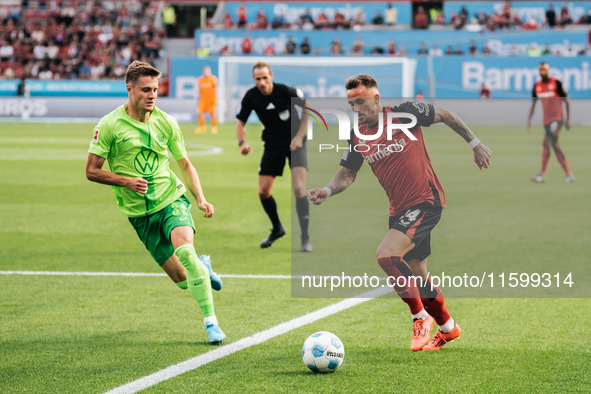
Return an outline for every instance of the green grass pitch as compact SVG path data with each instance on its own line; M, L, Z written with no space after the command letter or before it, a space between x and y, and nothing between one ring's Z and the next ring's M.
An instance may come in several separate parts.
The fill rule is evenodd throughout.
M447 306L464 331L461 338L437 353L410 353L411 322L406 305L393 298L374 299L150 387L146 392L343 392L374 392L413 391L421 387L431 391L541 392L591 391L590 298L465 298L448 298ZM163 277L0 275L0 392L103 392L213 349L206 342L201 316L193 299ZM574 267L576 283L589 285L589 274L584 271L590 255L591 138L585 126L561 132L561 144L578 180L572 184L562 184L564 174L552 156L547 183L538 185L527 180L539 169L542 129L528 134L523 126L474 126L476 133L493 149L493 167L480 174L472 162L469 148L450 130L439 127L423 130L432 162L447 194L448 208L433 234L432 270L459 268L471 262L481 267L534 273L537 264ZM160 272L124 217L118 214L111 188L86 181L84 164L93 124L1 123L0 132L0 270L53 271ZM198 230L195 244L199 254L211 254L215 269L222 274L291 274L290 246L299 244L297 231L264 251L257 246L270 227L257 196L257 169L262 149L259 127L248 125L248 140L256 150L248 157L239 156L232 124L222 125L219 134L194 135L192 124L182 124L189 151L204 152L213 147L222 147L222 154L192 156L208 200L216 206L214 219L203 219L195 206L192 211ZM223 291L214 294L217 315L229 343L338 301L330 298L292 298L289 280L225 278ZM332 375L314 375L301 363L301 346L308 335L319 330L331 331L340 337L347 351L343 367ZM367 266L375 270L374 250L386 231L385 217L370 212L360 225L367 229ZM311 231L317 255L323 256L323 237L335 228L324 219L330 210L330 206L311 208ZM286 228L290 225L290 181L287 173L275 183L274 193ZM324 186L338 167L338 155L318 157L311 149L310 160L326 160L327 172L309 172L309 187ZM356 190L376 185L366 167L351 191L330 201L333 208L351 204ZM386 212L387 198L375 202Z

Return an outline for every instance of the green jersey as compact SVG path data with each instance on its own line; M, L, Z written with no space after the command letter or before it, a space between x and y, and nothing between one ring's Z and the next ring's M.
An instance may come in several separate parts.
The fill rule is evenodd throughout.
M121 214L130 217L137 217L149 215L162 209L173 202L186 192L186 188L170 168L168 151L176 161L186 156L186 151L182 134L177 122L173 117L155 107L146 123L142 123L132 118L126 113L124 104L101 119L94 130L94 136L90 144L89 153L97 155L106 159L112 172L119 175L133 178L142 177L148 181L148 192L144 195L124 187L112 186Z

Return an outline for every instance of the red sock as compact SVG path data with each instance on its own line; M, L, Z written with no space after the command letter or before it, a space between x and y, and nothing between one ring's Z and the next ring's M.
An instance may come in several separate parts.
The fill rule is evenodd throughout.
M411 314L417 314L424 308L420 298L420 294L415 280L410 278L414 274L403 258L398 256L390 256L392 257L378 258L378 263L382 269L388 276L393 278L394 282L394 288L396 292L403 301L408 304ZM399 286L395 283L402 283L402 280L398 281L396 280L400 277L405 277L404 284L407 286Z
M429 277L422 287L419 288L422 303L425 309L435 320L440 326L448 322L451 317L445 305L445 302L443 294L440 289L432 284L432 283Z
M545 176L549 162L550 158L550 151L549 147L544 146L543 148L542 157L542 164L541 168L540 175Z

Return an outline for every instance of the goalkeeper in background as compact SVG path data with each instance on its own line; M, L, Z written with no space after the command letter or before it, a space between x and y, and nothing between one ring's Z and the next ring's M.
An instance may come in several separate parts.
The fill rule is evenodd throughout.
M221 289L221 280L211 269L208 256L197 257L193 242L195 228L190 212L191 204L186 195L186 188L169 167L168 151L180 166L185 182L196 200L199 208L205 212L204 218L212 218L215 208L205 199L197 173L187 155L181 131L175 119L155 106L160 72L147 63L135 61L127 68L126 83L129 101L102 118L94 130L86 164L86 175L88 180L112 186L121 213L127 217L143 243L155 260L179 288L189 290L203 312L206 331L210 344L222 343L226 336L219 327L214 310L212 288ZM110 172L102 169L105 159L109 164Z

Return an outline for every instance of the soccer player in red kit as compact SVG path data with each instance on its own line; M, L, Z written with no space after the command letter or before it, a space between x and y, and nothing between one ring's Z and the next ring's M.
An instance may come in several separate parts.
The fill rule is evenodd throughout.
M567 93L562 85L561 81L549 75L550 68L548 62L542 62L539 66L539 72L541 79L534 85L532 94L533 98L527 124L528 131L531 131L531 121L538 98L541 99L543 114L543 121L546 134L543 142L542 163L540 173L531 177L532 181L540 183L546 181L546 173L550 157L550 145L554 149L557 159L567 175L564 182L569 183L574 181L575 177L569 166L560 146L558 139L558 135L564 120L562 105L564 100L566 108L566 121L565 126L567 130L570 129L570 104Z
M393 281L392 285L402 300L408 304L413 318L413 335L410 350L439 350L444 344L460 337L461 331L446 308L443 295L438 287L434 286L427 274L427 258L430 254L430 233L440 219L442 210L445 206L445 198L443 190L432 167L424 144L421 126L428 126L442 121L472 146L475 164L481 169L490 167L491 152L456 114L443 108L420 102L406 102L394 107L381 107L377 81L366 73L348 78L345 84L348 102L353 112L358 114L359 125L358 130L360 134L375 135L382 115L384 125L390 112L413 114L417 120L417 125L408 131L417 139L412 141L402 130L395 130L389 141L385 132L378 138L370 141L362 140L352 131L348 149L344 153L341 162L342 167L326 187L309 190L308 195L313 204L319 205L332 195L342 192L353 183L363 162L367 161L388 196L390 203L389 231L376 250L378 264ZM440 329L429 342L435 319ZM408 123L408 119L395 119L395 123ZM423 280L411 280L412 276L420 276ZM363 144L363 149L353 149ZM404 282L403 288L397 285Z

